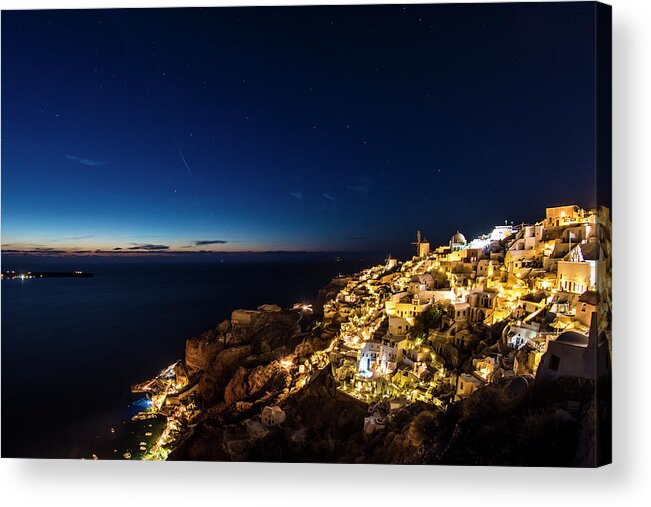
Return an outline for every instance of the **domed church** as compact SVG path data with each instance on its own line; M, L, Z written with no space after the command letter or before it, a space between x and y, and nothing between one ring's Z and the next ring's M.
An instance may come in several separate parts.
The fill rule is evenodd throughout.
M460 250L466 248L467 242L465 236L457 230L455 234L451 237L449 245L452 252Z

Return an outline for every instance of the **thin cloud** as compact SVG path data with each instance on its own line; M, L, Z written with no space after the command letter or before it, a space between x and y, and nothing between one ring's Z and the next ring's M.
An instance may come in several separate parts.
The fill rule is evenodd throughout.
M7 254L30 255L44 255L42 256L63 254L69 253L68 251L51 248L35 248L31 249L3 249L1 254Z
M64 158L75 161L83 165L94 167L97 166L101 166L107 164L107 163L108 162L91 159L78 157L73 155L68 155L68 154L64 156L66 157Z
M154 244L133 244L135 245L127 249L132 250L155 251L163 250L167 250L170 248L168 245Z
M323 194L322 192L322 197L330 201L336 201L337 199L328 193L324 192Z
M63 239L70 240L80 240L93 238L96 236L91 234L89 235L67 237Z
M370 193L372 184L371 180L364 178L359 178L356 184L350 184L346 185L345 189L352 191L365 195L367 195Z
M196 240L195 242L194 240L194 245L199 246L211 245L216 244L225 244L229 242L226 240Z
M302 201L304 198L304 194L301 192L289 192L289 195L300 201Z

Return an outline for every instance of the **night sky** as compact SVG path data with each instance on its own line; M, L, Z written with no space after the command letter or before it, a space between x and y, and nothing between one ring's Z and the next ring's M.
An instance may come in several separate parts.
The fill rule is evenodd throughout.
M545 206L572 204L594 206L595 137L594 130L594 6L590 3L405 6L175 9L2 12L2 246L5 256L16 251L134 253L212 250L379 251L405 253L419 228L435 244L445 243L458 227L469 239L507 220L517 223L543 218Z

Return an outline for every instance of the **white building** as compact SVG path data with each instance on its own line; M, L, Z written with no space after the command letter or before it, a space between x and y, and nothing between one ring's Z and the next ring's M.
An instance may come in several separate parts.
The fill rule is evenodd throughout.
M599 301L599 295L597 291L586 291L579 297L576 307L575 319L585 326L590 326L593 313L596 311Z
M489 259L482 259L478 261L476 270L478 277L492 277L494 273L495 267L499 264Z
M486 319L492 316L493 313L496 306L498 293L496 290L488 289L486 290L477 290L470 293L467 298L467 302L470 304L468 319L471 322L482 322Z
M499 366L499 364L496 358L491 356L487 356L489 357L473 359L472 363L475 369L474 374L489 383L493 375Z
M594 290L596 287L600 261L600 248L599 243L595 241L579 243L568 253L564 260L558 262L557 273L557 285L560 290L577 294L581 294L588 290Z
M458 378L457 387L455 395L455 401L465 398L473 394L474 392L485 384L485 382L474 376L466 373L462 373Z
M385 269L386 271L390 271L394 269L398 266L398 259L393 258L389 255L386 260Z
M395 316L388 316L388 331L391 336L402 337L406 335L409 329L409 324L407 320L403 318Z
M550 341L538 367L536 379L555 379L561 377L569 377L591 379L595 379L609 371L610 367L610 356L607 339L604 333L598 334L597 314L593 312L589 336L575 331L567 331L560 334L556 340Z
M386 424L386 418L382 416L379 412L375 411L371 416L364 419L364 433L368 434L372 434L376 431L384 429Z
M525 226L518 234L516 238L509 247L504 259L504 264L508 272L515 274L519 273L522 274L522 269L526 270L531 267L531 262L537 255L537 248L539 240L537 230L537 226ZM541 226L540 231L543 231Z
M415 317L426 310L431 305L431 299L427 299L421 300L419 295L408 295L405 291L394 295L385 302L385 311L388 316L396 316L402 318L407 319L410 325L413 325Z
M431 274L427 273L412 276L408 286L408 290L411 294L415 294L424 291L428 290L434 287L434 280Z
M272 426L282 424L286 419L286 414L280 407L276 406L265 406L261 413L261 419L264 424L268 426Z
M585 211L577 205L568 205L564 206L546 208L546 225L557 227L581 221L585 216Z
M468 302L454 302L449 305L448 310L448 314L454 322L466 322L468 318L469 314L469 310L470 306Z
M359 354L358 371L360 376L368 378L373 377L375 373L384 375L393 372L396 368L396 364L397 350L393 342L387 339L378 340L374 339L364 342Z
M496 226L490 234L490 241L500 241L511 235L516 232L513 226L507 225L501 226Z
M465 236L457 230L455 234L451 238L449 243L450 251L455 252L466 248L467 242Z
M536 323L524 323L520 325L507 325L504 330L503 335L508 346L518 349L525 345L528 341L536 338L540 329L540 324Z

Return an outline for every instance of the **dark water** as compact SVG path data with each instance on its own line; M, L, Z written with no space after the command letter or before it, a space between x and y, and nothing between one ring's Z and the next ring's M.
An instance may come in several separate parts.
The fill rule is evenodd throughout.
M2 457L32 457L73 458L88 457L97 449L110 444L105 441L111 427L119 434L122 426L137 409L131 405L135 400L129 389L131 384L155 375L159 369L183 356L185 339L213 326L225 318L236 308L254 308L266 302L287 306L299 301L313 301L318 290L336 274L354 272L378 260L369 258L342 261L309 258L301 260L235 261L212 264L76 264L74 268L95 272L95 278L73 279L2 280ZM3 260L3 270L15 267ZM14 266L36 270L44 266ZM69 266L56 266L57 270L66 270Z

